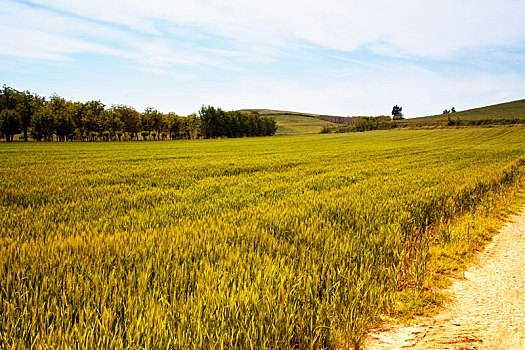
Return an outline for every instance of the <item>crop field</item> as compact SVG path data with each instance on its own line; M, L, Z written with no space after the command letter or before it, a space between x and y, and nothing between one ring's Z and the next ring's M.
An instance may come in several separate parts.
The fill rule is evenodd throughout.
M312 134L256 138L157 142L25 143L0 143L0 348L213 349L304 349L358 347L367 329L384 317L428 311L440 301L441 275L450 273L488 238L487 228L496 229L497 221L519 199L518 192L524 181L525 127L384 131L343 134Z
M279 117L274 117L277 123L277 135L286 135L300 133L319 133L324 125L335 125L335 124L320 120L312 117L294 116L277 116Z

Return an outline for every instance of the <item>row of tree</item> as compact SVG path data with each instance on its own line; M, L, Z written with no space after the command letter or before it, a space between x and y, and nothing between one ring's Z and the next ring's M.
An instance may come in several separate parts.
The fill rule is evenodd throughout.
M26 142L30 137L38 141L74 141L144 140L189 139L204 138L270 136L275 134L277 127L274 119L247 112L227 111L213 107L202 107L197 114L193 114L183 117L173 113L162 113L150 106L141 113L131 107L123 105L113 105L108 108L99 101L91 101L83 103L69 101L57 95L53 95L48 99L26 91L21 92L4 85L0 92L0 137L4 137L7 141L13 141L15 135L21 134Z

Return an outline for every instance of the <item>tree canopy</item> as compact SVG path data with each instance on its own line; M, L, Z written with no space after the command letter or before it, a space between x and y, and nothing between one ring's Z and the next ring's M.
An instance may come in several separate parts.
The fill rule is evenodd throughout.
M247 112L227 111L210 106L201 108L198 113L183 117L172 112L165 114L152 107L148 107L141 113L132 107L123 105L113 105L108 108L100 101L76 102L67 100L55 94L46 99L28 91L21 92L4 85L0 92L0 137L4 137L8 141L13 141L13 136L23 132L23 138L26 142L29 136L38 141L82 141L165 140L207 138L225 138L267 136L274 135L277 129L275 119Z
M394 120L404 119L403 116L402 111L402 107L395 105L392 110L393 121Z

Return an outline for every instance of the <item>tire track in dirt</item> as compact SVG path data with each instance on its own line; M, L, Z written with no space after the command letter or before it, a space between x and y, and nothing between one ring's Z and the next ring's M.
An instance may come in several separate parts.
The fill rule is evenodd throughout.
M453 299L436 317L417 318L417 325L409 327L398 325L391 326L382 331L371 332L367 337L364 349L448 349L452 350L467 349L508 349L525 350L525 209L519 213L510 217L509 221L500 231L462 276L454 281L449 290Z

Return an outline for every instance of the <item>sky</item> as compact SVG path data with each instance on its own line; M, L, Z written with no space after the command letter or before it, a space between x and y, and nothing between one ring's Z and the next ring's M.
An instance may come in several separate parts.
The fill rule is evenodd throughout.
M402 106L406 117L437 114L453 106L460 110L525 98L525 1L521 0L398 0L325 0L321 1L299 0L48 0L34 1L0 0L0 84L46 96L54 93L74 101L100 100L107 105L122 104L133 106L140 111L149 106L183 115L195 112L203 105L211 105L225 109L264 108L346 116L370 115L388 115L395 104Z

